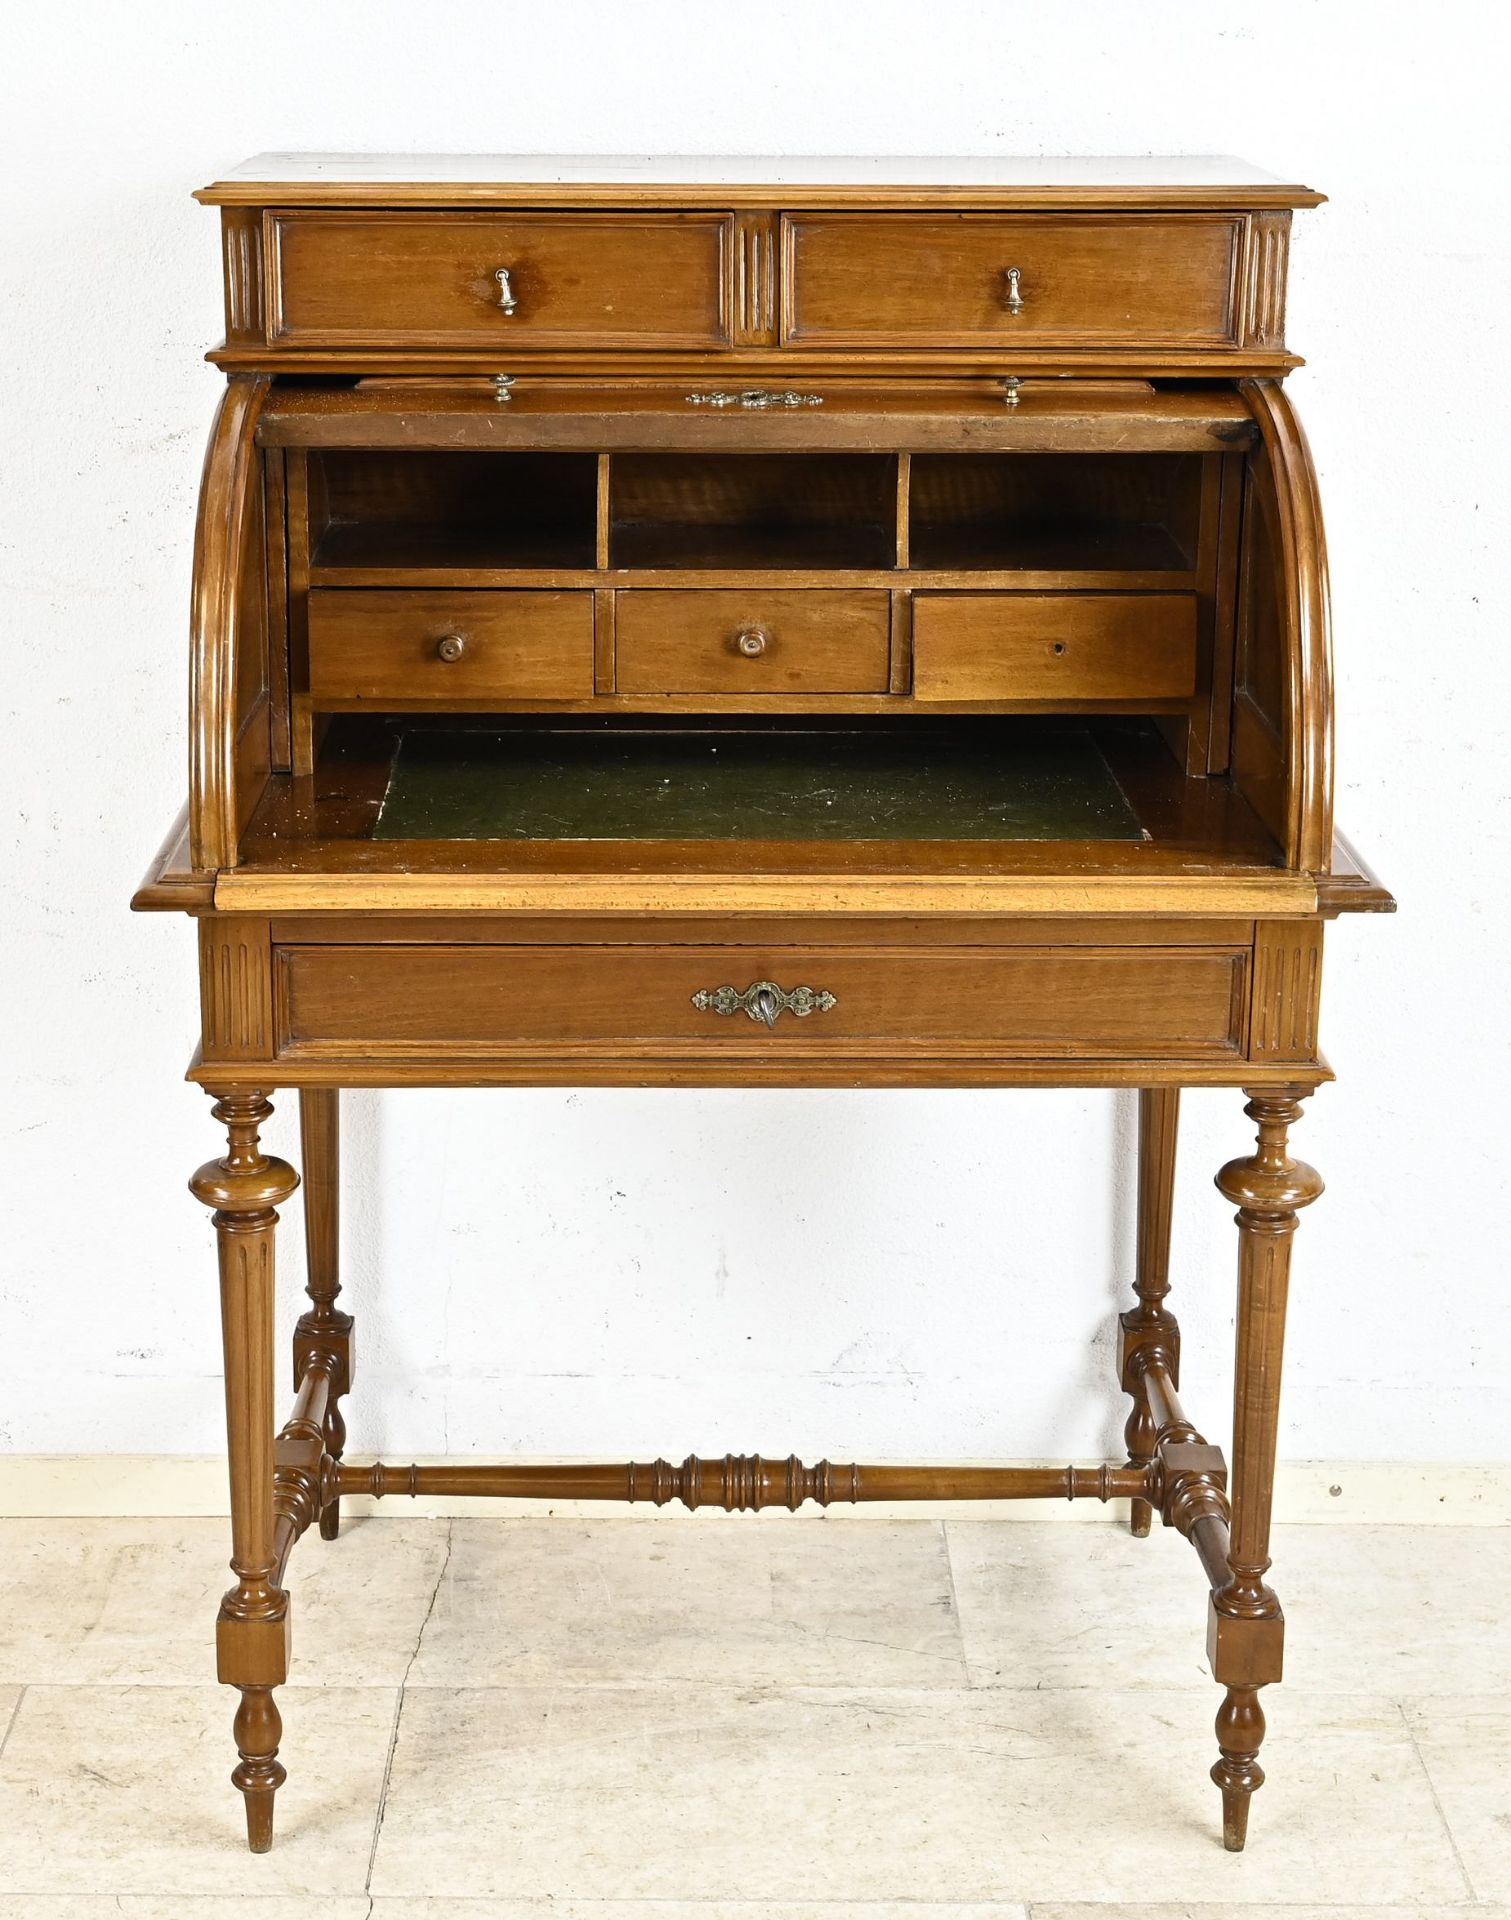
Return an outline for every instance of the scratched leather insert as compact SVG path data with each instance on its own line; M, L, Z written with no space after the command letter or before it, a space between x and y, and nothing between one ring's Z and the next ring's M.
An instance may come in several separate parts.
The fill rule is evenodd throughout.
M1073 727L1009 736L968 730L930 735L838 731L424 728L402 733L374 835L376 839L713 840L1138 840L1144 836L1133 810L1089 732Z

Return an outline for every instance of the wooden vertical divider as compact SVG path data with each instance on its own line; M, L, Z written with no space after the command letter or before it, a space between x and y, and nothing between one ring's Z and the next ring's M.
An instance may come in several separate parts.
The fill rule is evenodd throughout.
M270 711L270 757L272 770L286 772L290 766L290 642L288 613L287 526L284 452L270 448L265 455L264 478L268 645L267 674Z
M912 689L912 600L909 591L893 590L891 598L891 624L889 693L907 695ZM895 566L900 572L910 567L910 523L911 457L908 452L897 454L895 541Z
M891 593L891 620L889 670L889 693L908 695L912 688L912 623L913 606L911 592L899 588Z
M1222 456L1212 642L1211 693L1207 772L1220 773L1228 769L1231 746L1236 637L1239 536L1243 504L1244 466L1242 456Z
M314 727L309 691L308 603L311 562L309 456L304 450L289 450L285 457L286 559L290 705L290 753L293 773L307 775L313 771Z
M607 453L599 453L597 460L595 567L602 572L610 566L610 516L611 456Z
M613 694L616 685L613 590L600 584L594 592L594 694ZM611 564L611 455L600 452L597 461L595 548L595 567L602 575Z

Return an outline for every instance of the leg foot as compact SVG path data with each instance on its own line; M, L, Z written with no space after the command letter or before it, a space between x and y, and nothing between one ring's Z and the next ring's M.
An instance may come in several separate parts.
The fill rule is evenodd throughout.
M1249 1800L1265 1778L1257 1760L1266 1729L1258 1689L1282 1678L1284 1623L1279 1601L1267 1582L1281 1372L1291 1253L1299 1210L1320 1196L1323 1182L1313 1169L1289 1156L1288 1137L1309 1087L1252 1090L1246 1110L1259 1132L1255 1153L1226 1165L1217 1176L1218 1189L1238 1207L1239 1246L1230 1527L1226 1577L1210 1595L1208 1648L1213 1675L1227 1690L1215 1723L1220 1756L1210 1775L1222 1792L1225 1848L1240 1851L1246 1839Z
M268 1853L272 1846L275 1793L286 1779L286 1771L277 1758L283 1728L271 1688L243 1687L234 1725L239 1761L230 1778L244 1797L248 1845L253 1853Z
M217 1675L242 1695L234 1726L240 1760L231 1778L245 1798L249 1845L256 1852L271 1847L273 1796L286 1774L276 1759L282 1726L272 1695L288 1671L289 1621L287 1596L279 1587L274 1531L274 1239L278 1206L294 1192L298 1180L288 1165L261 1152L258 1130L272 1110L259 1090L232 1090L220 1095L214 1113L227 1127L228 1149L223 1158L201 1167L190 1184L197 1198L213 1208L219 1255L234 1585L222 1599L217 1626Z
M1246 1839L1250 1800L1265 1779L1257 1757L1267 1728L1256 1687L1229 1687L1215 1722L1220 1757L1211 1770L1211 1777L1222 1793L1224 1848L1229 1851L1243 1851Z

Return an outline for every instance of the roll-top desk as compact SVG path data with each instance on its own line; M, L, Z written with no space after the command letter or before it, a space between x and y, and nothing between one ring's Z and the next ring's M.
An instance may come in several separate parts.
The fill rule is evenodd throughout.
M342 1493L541 1494L746 1508L877 1499L1084 1496L1126 1502L1134 1535L1159 1518L1189 1538L1207 1587L1224 1842L1242 1847L1264 1726L1259 1689L1281 1677L1282 1612L1266 1573L1290 1239L1322 1181L1287 1148L1302 1100L1329 1076L1316 1035L1324 924L1340 911L1389 909L1391 899L1333 832L1328 594L1315 476L1285 382L1284 293L1292 214L1321 197L1234 162L610 162L264 156L201 192L223 230L226 390L209 439L194 555L189 803L134 902L195 917L200 952L200 1043L189 1076L212 1094L229 1143L190 1183L214 1214L220 1255L235 1579L218 1616L219 1674L238 1691L236 1772L253 1849L271 1845L293 1545L308 1527L335 1539ZM876 1466L745 1455L589 1466L396 1466L343 1459L354 1325L338 1304L338 1089L354 1086L614 1085L1131 1087L1140 1106L1137 1296L1120 1319L1118 1386L1130 1398L1126 1461L1053 1470ZM1258 1142L1216 1175L1238 1218L1238 1308L1231 1460L1186 1418L1167 1275L1179 1088L1241 1087ZM276 1214L299 1180L258 1142L276 1088L299 1092L310 1305L295 1327L293 1413L275 1432L272 1264Z

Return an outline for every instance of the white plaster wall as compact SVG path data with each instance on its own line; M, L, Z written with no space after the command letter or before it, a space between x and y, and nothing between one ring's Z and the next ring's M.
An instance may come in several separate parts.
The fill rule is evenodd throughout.
M186 601L197 469L218 380L199 358L220 330L216 221L188 191L249 151L268 148L763 152L1237 152L1334 196L1296 224L1290 336L1311 362L1292 382L1318 456L1332 544L1339 683L1339 816L1401 895L1397 919L1341 923L1331 937L1325 1043L1340 1073L1302 1132L1330 1187L1301 1230L1283 1447L1292 1458L1506 1458L1506 909L1511 257L1501 9L1386 5L856 4L479 3L169 4L18 8L6 31L0 509L4 972L15 1023L3 1036L0 1449L207 1452L220 1443L211 1233L183 1181L216 1144L205 1100L179 1082L193 1023L192 935L179 918L129 918L126 897L183 794ZM994 1456L1101 1453L1123 1420L1110 1380L1109 1325L1129 1282L1131 1101L1105 1094L752 1092L365 1094L349 1098L348 1297L362 1324L354 1442L421 1451L763 1451ZM1224 1424L1232 1229L1210 1174L1249 1138L1236 1094L1190 1097L1175 1262L1192 1407ZM300 1244L297 1219L284 1236L290 1313ZM293 1152L289 1110L270 1139Z

